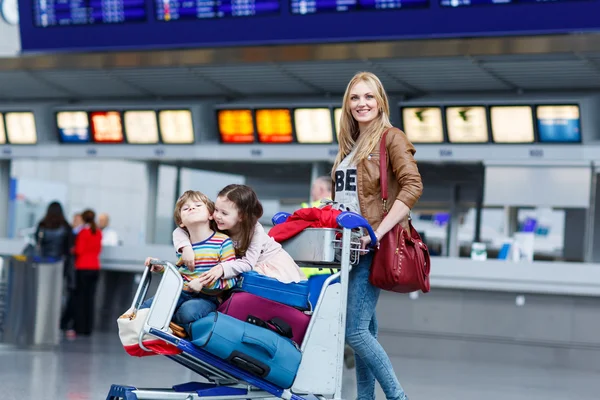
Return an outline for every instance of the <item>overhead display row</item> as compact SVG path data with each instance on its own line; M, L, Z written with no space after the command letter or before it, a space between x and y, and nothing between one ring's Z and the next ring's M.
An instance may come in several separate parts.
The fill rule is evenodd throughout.
M413 143L529 143L538 142L547 143L581 143L581 133L579 105L540 105L536 106L524 105L489 106L475 105L476 106L418 107L401 107L402 128ZM218 123L220 136L222 143L333 143L333 132L339 135L341 108L299 108L297 109L239 109L218 111Z
M23 51L64 51L133 49L186 48L280 44L351 42L408 39L543 34L594 31L600 29L600 0L326 0L40 0L19 0L20 30ZM360 18L360 25L369 29L357 29L356 18Z
M142 144L188 144L194 142L194 134L191 110L185 110L130 110L126 111L108 110L86 111L69 111L56 112L56 123L61 142L66 143L119 143Z
M409 106L400 108L401 122L399 126L414 144L441 143L461 144L494 143L578 143L582 142L580 110L577 104L539 104L535 105L490 105ZM141 109L131 110L106 109L102 110L61 110L56 112L56 128L61 143L191 144L195 142L195 136L192 112L186 109L165 109L161 110ZM228 144L276 143L283 144L335 144L340 131L341 108L281 108L231 109L216 109L216 120L220 142ZM0 113L0 144L36 144L38 138L34 114L29 111Z

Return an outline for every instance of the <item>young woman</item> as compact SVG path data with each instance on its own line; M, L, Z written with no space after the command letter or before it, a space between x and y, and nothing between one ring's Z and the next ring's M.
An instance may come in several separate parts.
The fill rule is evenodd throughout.
M414 157L415 149L401 130L392 127L389 118L389 106L387 96L380 80L372 73L362 72L355 75L348 84L343 100L343 110L340 122L339 149L332 172L334 183L333 196L336 202L342 204L344 209L358 213L367 219L379 239L399 223L408 230L409 211L420 197L422 190L421 178ZM380 290L370 284L368 277L372 259L372 253L362 256L358 265L354 266L350 274L347 314L346 341L355 351L357 383L357 400L375 399L375 379L379 382L388 400L407 400L406 395L395 374L389 358L377 339L377 322L375 312ZM381 198L380 175L379 165L380 161L379 145L385 132L387 132L385 144L387 155L388 195L387 216L383 219L384 209ZM368 235L360 239L364 249L371 241Z
M235 277L243 272L252 270L283 282L298 282L306 279L298 266L281 245L269 237L258 220L263 215L263 209L256 194L248 185L231 184L223 188L216 198L213 218L219 231L226 233L233 240L237 259L221 263L214 267L199 278L203 285L209 285L221 278L227 279ZM194 256L189 236L185 230L178 228L173 232L173 241L176 251L182 253L182 261L188 268L193 268Z

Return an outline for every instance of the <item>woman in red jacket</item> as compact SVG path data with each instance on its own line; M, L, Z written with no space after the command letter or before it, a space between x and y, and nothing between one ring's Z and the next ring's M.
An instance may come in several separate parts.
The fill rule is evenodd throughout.
M95 309L94 304L95 295L99 274L102 233L95 223L95 213L91 210L87 210L82 213L82 218L84 222L84 226L76 237L74 250L76 275L75 306L75 330L77 334L88 335L92 334Z

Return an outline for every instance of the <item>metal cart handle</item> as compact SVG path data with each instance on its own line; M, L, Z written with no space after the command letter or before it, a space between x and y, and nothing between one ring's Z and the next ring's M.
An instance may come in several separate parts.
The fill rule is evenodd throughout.
M373 230L366 219L357 213L351 212L346 211L341 213L336 219L337 223L343 228L349 229L362 228L366 229L371 239L370 247L375 247L377 244L377 238Z
M135 314L141 305L145 298L151 282L151 266L156 265L162 266L166 268L173 268L176 272L177 268L173 264L168 261L160 260L156 259L152 259L150 265L145 267L145 268L131 306L132 311Z

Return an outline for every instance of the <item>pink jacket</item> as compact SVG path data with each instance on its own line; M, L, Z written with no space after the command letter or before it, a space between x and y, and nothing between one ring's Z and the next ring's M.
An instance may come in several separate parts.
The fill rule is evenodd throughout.
M245 256L239 259L229 261L221 263L224 271L224 279L232 278L244 272L252 270L256 265L267 262L268 259L278 254L282 249L281 245L272 238L268 236L261 224L257 222L254 231L251 242L246 252ZM173 243L176 251L179 252L182 247L191 246L190 239L186 231L180 228L173 230ZM234 241L234 247L237 245Z

